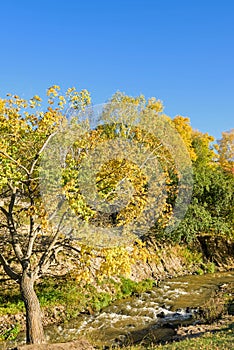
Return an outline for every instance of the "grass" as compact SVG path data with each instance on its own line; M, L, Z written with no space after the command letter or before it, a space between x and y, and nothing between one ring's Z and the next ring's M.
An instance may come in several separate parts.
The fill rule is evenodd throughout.
M17 289L15 287L11 287L10 289L6 291L2 290L0 293L0 316L3 315L15 314L24 311L24 304Z
M99 311L112 303L115 299L120 299L152 289L154 285L153 280L148 279L138 283L122 277L119 283L110 279L100 282L98 287L104 290L104 287L108 287L109 291L98 291L97 288L90 284L86 284L85 286L81 286L75 279L70 276L67 276L62 278L47 278L37 285L35 287L36 292L39 299L42 310L44 310L47 316L53 315L53 310L55 307L59 307L60 312L56 312L57 317L55 322L65 322L73 318L77 317L80 312L87 312L91 313ZM13 315L24 312L25 310L24 305L19 292L18 286L12 284L0 291L0 316ZM10 326L0 331L0 340L14 340L20 331L20 324L8 325Z
M21 329L19 324L18 323L14 325L13 325L9 328L1 333L0 336L0 341L9 340L15 340L17 337Z
M65 306L66 318L69 319L77 316L81 312L85 312L86 310L90 310L94 312L99 311L110 304L113 301L117 299L122 299L129 296L138 294L147 290L150 290L155 285L153 280L147 279L138 283L122 277L118 283L109 279L99 283L99 289L106 290L108 292L98 290L95 286L88 284L82 286L74 279L70 275L62 278L48 278L44 280L35 287L36 292L40 302L41 307L48 310L56 306ZM17 286L12 286L4 290L0 291L0 316L5 315L13 315L24 311L24 305Z
M67 276L62 278L47 278L35 287L42 309L46 310L48 315L52 314L54 306L63 306L63 311L61 311L61 317L59 321L65 321L75 317L81 312L96 312L111 304L112 301L128 297L132 295L137 295L154 287L154 281L149 279L137 283L131 280L122 277L119 282L109 279L104 280L95 287L90 284L82 286L71 276ZM171 344L146 346L141 345L134 347L128 347L129 350L152 349L172 350L195 349L213 350L214 349L233 349L234 339L234 325L233 323L225 328L221 329L212 333L207 332L199 337L186 339ZM19 293L17 286L11 286L0 291L0 315L13 315L24 311L24 306ZM213 321L222 314L226 312L227 306L231 307L233 300L232 293L233 289L225 290L223 296L217 295L209 300L202 315L204 322ZM9 339L14 339L17 335L20 329L20 325L16 324L1 332L0 336L0 340ZM101 290L108 286L107 292Z
M162 345L153 345L145 346L141 345L135 346L131 346L124 349L129 350L186 350L192 350L190 349L197 350L229 350L233 349L234 339L234 323L232 323L217 331L211 332L207 332L196 337L189 337L179 341L174 341L174 342Z
M222 350L233 349L234 335L234 329L229 328L228 330L219 332L213 333L208 332L200 337L194 338L189 338L178 342L165 345L158 346L154 349L171 350L189 350L193 349L206 350L213 350L217 349Z

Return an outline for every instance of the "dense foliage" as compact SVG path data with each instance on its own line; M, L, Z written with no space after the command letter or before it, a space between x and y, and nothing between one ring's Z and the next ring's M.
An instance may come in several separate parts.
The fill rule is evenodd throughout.
M144 244L131 233L136 231L147 242L148 236L160 241L189 243L204 234L220 235L233 239L233 225L234 221L233 206L234 173L233 144L234 130L223 133L223 138L216 143L212 137L192 129L189 119L179 116L172 119L164 114L161 101L151 98L147 100L142 95L136 98L117 92L103 110L101 117L103 122L90 129L85 120L78 119L85 107L91 105L90 93L86 89L78 92L73 88L67 90L65 94L61 94L58 85L48 89L48 108L41 112L41 97L35 96L28 101L14 95L0 100L0 261L6 273L20 285L22 295L27 307L27 284L31 285L34 296L34 303L38 302L32 287L35 281L49 271L54 271L54 266L62 263L73 268L77 265L77 281L89 281L93 258L97 256L101 257L99 279L108 276L129 273L131 264L139 260L147 261L148 257ZM67 143L64 165L59 173L51 174L51 167L41 169L43 154L52 139L55 144L61 141L61 136L68 126L72 128L72 133L76 135L76 139L69 140L69 133L63 142ZM172 215L178 203L178 197L188 186L184 182L182 192L178 190L182 171L184 176L191 164L193 171L193 192L189 203L179 203L181 207L186 204L187 213L176 230L166 230L173 224ZM95 148L107 145L111 141L113 145L102 152L103 156L100 160L96 159L96 176L92 186L85 189L90 201L96 196L103 204L116 209L111 211L103 211L104 206L92 206L78 185L78 180L86 186L89 173L82 172L82 168L89 169L89 158L96 157ZM69 215L77 218L78 222L67 235L62 228ZM40 182L42 176L48 176L46 197L48 206L41 197ZM28 342L43 342L42 329L34 334L27 334ZM108 244L109 235L105 240L105 229L112 229L119 234ZM69 204L72 214L67 215L65 202ZM71 119L67 118L70 110L77 111ZM170 130L177 130L179 137L174 140L175 133ZM142 153L148 156L139 157L139 145ZM158 180L150 183L150 176ZM148 168L144 163L151 158ZM116 110L122 118L116 119ZM148 230L149 218L153 224ZM55 180L60 183L58 187L54 186ZM33 317L29 309L27 317ZM160 165L160 172L156 166L158 161ZM90 234L86 228L93 228ZM57 225L52 225L54 217ZM59 200L54 202L55 194ZM155 214L152 219L152 208ZM147 205L150 210L144 210Z

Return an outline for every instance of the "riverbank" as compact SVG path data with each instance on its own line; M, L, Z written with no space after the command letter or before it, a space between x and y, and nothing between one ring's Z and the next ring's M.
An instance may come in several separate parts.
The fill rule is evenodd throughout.
M196 350L211 350L215 349L224 350L233 349L234 326L233 291L233 286L227 285L223 288L218 289L220 290L208 301L218 306L218 303L223 295L230 302L225 304L227 308L222 308L222 313L220 313L220 308L218 307L219 311L215 316L218 319L214 319L214 314L211 323L206 318L206 322L198 321L190 325L179 325L167 324L166 327L161 328L161 332L149 332L143 339L139 340L138 344L126 346L116 347L116 349L137 350L143 350L147 349L158 350L190 350L191 348ZM96 348L94 343L92 344L87 341L82 340L63 343L39 346L19 346L13 350L51 350L53 349L70 350L74 349L91 350ZM209 308L202 309L206 315ZM227 298L230 291L232 294ZM161 336L160 341L158 338L159 334Z
M74 274L69 273L64 276L53 278L48 278L37 285L37 292L42 307L44 327L55 324L60 324L76 318L80 314L88 314L92 315L100 311L117 300L119 300L148 291L157 285L166 278L171 278L176 276L187 275L193 276L227 270L234 267L232 251L233 247L233 243L221 242L220 238L219 240L214 241L205 248L204 239L200 250L176 245L164 247L155 246L153 241L147 246L148 252L146 259L139 259L136 263L132 265L129 277L118 277L107 278L83 285L78 283ZM24 330L25 324L24 307L17 289L13 284L10 283L5 285L5 290L3 289L0 296L0 314L1 334L2 340L7 340L14 339L20 331ZM212 255L213 261L205 253L210 252L219 247L220 251L216 252Z
M232 350L234 341L234 316L225 315L220 319L211 324L202 324L186 326L181 326L171 338L164 342L160 344L146 344L142 343L138 345L126 347L126 350L192 350L190 349L199 350Z
M125 347L129 350L159 349L166 350L185 350L197 349L202 350L225 349L223 350L233 349L234 333L234 283L230 283L219 287L217 291L205 304L201 306L197 316L197 320L188 325L178 324L174 323L167 324L160 340L153 333L149 334L137 345Z
M147 344L142 343L134 346L122 347L122 349L129 350L192 350L190 349L199 350L212 350L216 349L223 350L233 350L234 334L234 316L224 315L221 319L210 325L208 324L202 324L190 326L183 326L178 329L175 335L171 337L170 341L167 340L167 343L155 345L156 344ZM43 346L20 346L14 349L16 350L91 350L95 349L90 343L84 340L80 340L75 342L45 345Z

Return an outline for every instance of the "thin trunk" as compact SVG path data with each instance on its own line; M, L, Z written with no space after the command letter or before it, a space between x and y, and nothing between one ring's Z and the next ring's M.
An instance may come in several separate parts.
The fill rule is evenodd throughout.
M25 305L26 311L26 340L27 344L38 344L45 343L44 331L43 330L41 312L39 301L36 294L34 290L34 281L26 269L23 273L20 283L20 287L23 300Z

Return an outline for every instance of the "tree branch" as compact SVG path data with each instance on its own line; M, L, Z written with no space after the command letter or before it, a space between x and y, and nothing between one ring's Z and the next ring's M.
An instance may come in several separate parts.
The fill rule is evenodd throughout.
M57 243L60 232L60 228L63 220L66 214L65 212L62 216L59 224L55 234L51 242L48 247L44 253L41 257L39 262L38 265L39 270L42 270L43 267L48 265L49 262L54 249L56 244Z
M39 151L36 155L33 163L29 172L29 174L30 176L33 172L37 162L38 162L40 154L43 152L50 140L56 133L55 131L54 133L53 133L50 135L49 136Z
M33 246L35 240L37 236L37 234L38 228L36 228L33 232L30 228L30 235L28 243L27 251L25 257L26 259L30 258L31 254L32 254Z
M26 173L28 176L29 174L29 172L27 168L26 168L13 158L8 154L7 153L0 150L0 153L7 158L13 162L19 167L23 169Z
M16 256L20 262L21 263L22 262L23 254L22 250L20 246L17 232L15 228L14 221L13 216L12 218L12 213L16 197L16 191L14 191L11 196L11 200L10 200L8 212L4 209L1 207L1 209L5 214L7 218L8 226L12 240L12 245Z
M6 217L7 219L8 217L9 212L8 214L8 212L4 207L0 206L0 209L2 212Z
M3 256L4 255L0 254L0 262L3 266L4 270L8 276L14 280L18 281L20 279L20 275L13 271L13 270L10 266L6 260Z

